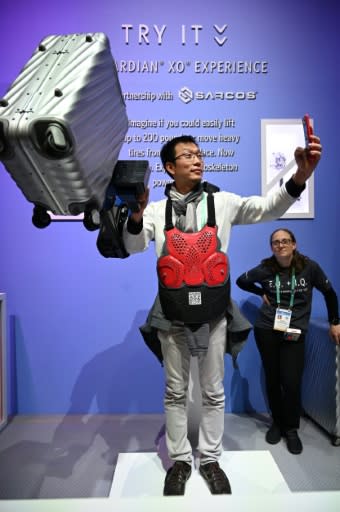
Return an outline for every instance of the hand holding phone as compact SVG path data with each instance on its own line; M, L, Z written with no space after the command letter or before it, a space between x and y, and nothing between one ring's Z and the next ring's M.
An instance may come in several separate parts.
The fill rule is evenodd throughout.
M305 114L302 119L303 126L304 132L305 142L305 146L308 147L308 145L311 141L311 135L313 135L313 129L311 124L311 120L308 114Z

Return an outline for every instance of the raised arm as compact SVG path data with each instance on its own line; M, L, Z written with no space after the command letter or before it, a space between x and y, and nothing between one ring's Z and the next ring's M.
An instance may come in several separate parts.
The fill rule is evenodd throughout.
M321 157L322 148L319 137L315 135L310 135L311 141L306 148L298 147L295 151L294 155L298 168L296 172L293 176L293 179L296 184L302 186L310 177L313 173L318 164Z

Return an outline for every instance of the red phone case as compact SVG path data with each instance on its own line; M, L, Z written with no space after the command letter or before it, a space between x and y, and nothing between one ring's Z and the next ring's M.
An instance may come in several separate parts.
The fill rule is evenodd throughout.
M310 141L311 143L311 136L313 133L313 129L312 127L310 118L308 114L305 114L302 119L304 131L305 141L306 147Z

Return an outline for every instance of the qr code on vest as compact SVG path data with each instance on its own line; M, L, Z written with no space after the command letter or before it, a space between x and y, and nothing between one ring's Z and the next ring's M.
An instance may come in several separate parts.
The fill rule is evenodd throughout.
M188 293L188 297L189 305L192 306L197 305L201 305L202 303L201 296L201 292L190 292Z

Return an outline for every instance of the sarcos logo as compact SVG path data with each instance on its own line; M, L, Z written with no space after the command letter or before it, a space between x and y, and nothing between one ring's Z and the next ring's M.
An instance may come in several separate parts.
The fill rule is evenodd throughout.
M190 89L186 87L182 87L179 91L179 97L184 103L188 103L191 102L194 98L194 93Z
M235 92L231 91L210 91L206 92L202 91L193 91L187 87L182 87L178 93L179 98L186 104L194 100L255 100L258 93L255 91L239 91Z

